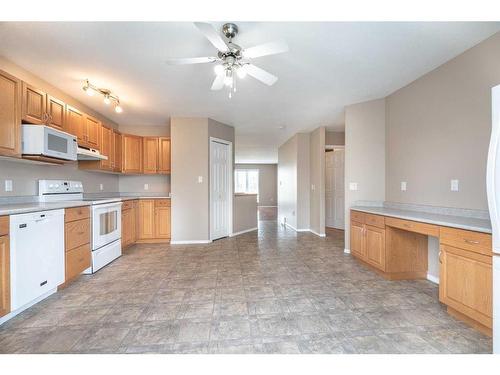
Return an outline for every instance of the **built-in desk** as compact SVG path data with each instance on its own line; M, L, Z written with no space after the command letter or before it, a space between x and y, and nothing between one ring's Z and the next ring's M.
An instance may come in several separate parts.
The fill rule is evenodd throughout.
M355 207L351 209L350 246L351 254L389 280L414 279L423 279L427 278L428 262L428 236L438 237L440 246L439 258L440 266L440 273L439 300L448 306L448 313L466 322L485 333L491 336L492 322L492 245L489 222L485 220L388 209L381 207Z

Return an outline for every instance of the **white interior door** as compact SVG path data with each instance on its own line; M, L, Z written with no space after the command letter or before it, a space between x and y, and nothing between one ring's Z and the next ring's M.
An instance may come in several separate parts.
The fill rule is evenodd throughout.
M334 148L333 151L326 152L325 169L325 203L326 207L325 212L325 223L327 227L331 227L344 230L344 148Z
M230 235L231 225L230 225L232 217L231 213L232 207L232 187L231 174L232 166L231 145L212 139L210 141L210 231L211 239L214 240L220 238L225 237Z

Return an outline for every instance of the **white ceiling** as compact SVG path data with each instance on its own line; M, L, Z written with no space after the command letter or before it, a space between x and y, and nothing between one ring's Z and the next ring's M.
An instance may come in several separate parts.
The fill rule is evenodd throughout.
M165 125L172 116L203 116L232 125L236 128L236 162L277 162L277 147L296 132L310 130L322 125L339 130L343 129L343 110L346 105L386 96L500 30L500 23L348 23L344 22L304 23L239 22L240 33L234 41L244 48L276 39L285 39L291 48L288 53L254 59L253 63L278 76L279 80L274 86L268 87L249 77L238 81L238 93L230 100L225 91L215 92L209 90L214 77L213 65L169 66L163 63L168 57L214 56L215 49L191 23L166 22L162 23L118 22L110 23L0 23L0 54L51 83L120 124L135 125ZM88 78L96 85L109 88L119 95L124 108L124 114L116 114L99 100L86 96L81 89L81 81ZM213 23L219 29L223 23Z

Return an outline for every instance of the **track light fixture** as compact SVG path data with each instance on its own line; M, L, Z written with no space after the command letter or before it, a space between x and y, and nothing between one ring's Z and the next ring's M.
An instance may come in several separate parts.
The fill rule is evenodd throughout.
M103 95L103 102L107 105L114 103L114 108L116 113L123 113L123 108L121 107L119 97L111 92L110 90L102 88L96 86L91 84L87 78L84 82L82 89L88 94L86 95L92 96L96 93Z

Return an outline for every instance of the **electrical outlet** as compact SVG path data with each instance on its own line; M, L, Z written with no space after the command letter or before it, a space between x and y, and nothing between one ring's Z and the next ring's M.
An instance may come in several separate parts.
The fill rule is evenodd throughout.
M314 191L315 191L315 185L313 184L311 184L311 190Z
M144 190L149 190L149 184L145 183L144 186Z
M11 192L13 189L13 185L12 180L5 180L5 191L7 192Z
M349 185L349 190L352 191L357 191L358 189L358 183L354 182L350 182Z
M401 191L406 191L407 189L407 182L405 181L401 181Z
M99 187L101 191L105 189L104 188L103 184L100 184Z
M459 191L459 180L457 179L453 179L451 180L450 181L450 190L455 192Z

